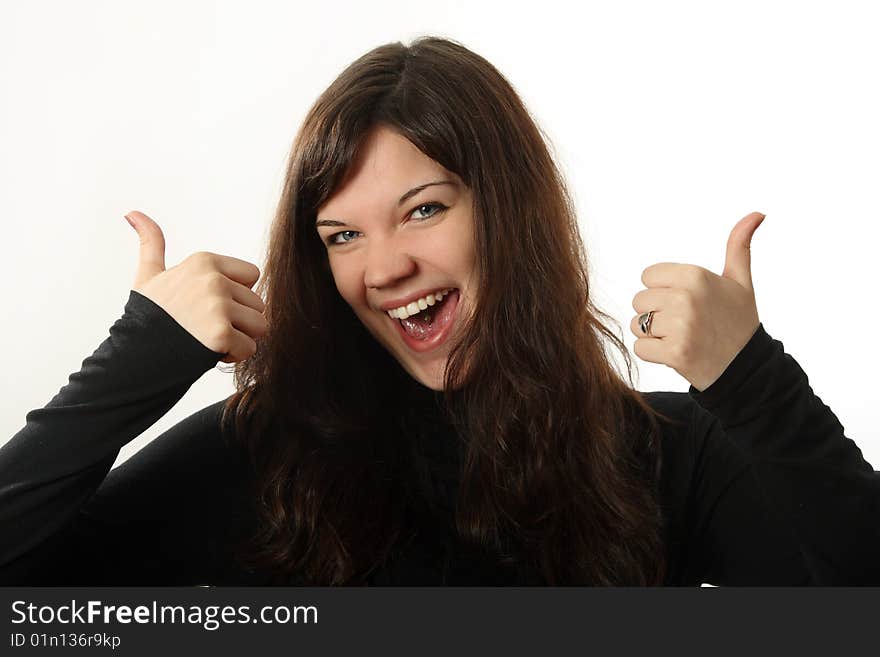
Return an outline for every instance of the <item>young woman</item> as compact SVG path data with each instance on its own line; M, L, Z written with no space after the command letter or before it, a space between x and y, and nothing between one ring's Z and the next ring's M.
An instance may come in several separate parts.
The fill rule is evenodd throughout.
M596 585L879 583L877 476L831 412L811 390L805 373L759 323L748 268L748 241L763 217L749 214L733 229L724 277L687 265L662 263L645 270L632 327L639 356L674 367L692 383L688 393L635 391L627 349L591 301L586 263L571 200L539 130L509 83L486 60L451 40L426 38L378 47L351 64L314 103L296 137L262 275L254 265L228 256L198 252L166 271L162 231L139 211L127 215L142 240L138 275L123 314L106 339L46 407L28 412L25 427L0 450L0 578L6 583L89 584L592 584ZM159 419L218 360L235 364L236 393L179 423L108 475L120 448ZM611 364L608 345L624 354L629 382Z

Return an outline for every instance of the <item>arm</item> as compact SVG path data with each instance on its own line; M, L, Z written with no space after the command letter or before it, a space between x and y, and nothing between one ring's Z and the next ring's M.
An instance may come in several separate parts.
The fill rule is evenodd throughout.
M723 433L749 456L761 488L778 512L780 520L792 526L813 582L821 584L880 584L880 476L864 459L858 446L844 435L844 429L834 414L811 389L807 376L778 340L771 339L761 324L754 335L718 380L702 392L691 386L687 393L706 411L716 418ZM717 431L711 418L703 418L697 429L707 435Z
M701 407L684 392L650 392L645 395L654 408L672 418L673 423L663 423L661 479L659 485L666 530L667 571L664 583L668 585L699 585L706 582L715 585L805 585L812 581L789 521L782 522L758 481L756 470L749 455L726 436L719 420Z
M252 535L254 518L244 456L220 433L219 422L224 402L220 400L177 423L111 472L94 495L63 529L15 561L0 568L0 582L34 585L249 585L265 583L235 560L239 541Z
M28 554L47 550L52 538L70 530L79 513L105 479L121 447L160 419L204 372L211 368L221 356L204 346L153 302L132 290L122 317L110 328L110 335L45 407L27 413L25 426L0 449L0 526L4 527L0 541L0 572L4 581L17 578L15 564L25 564Z

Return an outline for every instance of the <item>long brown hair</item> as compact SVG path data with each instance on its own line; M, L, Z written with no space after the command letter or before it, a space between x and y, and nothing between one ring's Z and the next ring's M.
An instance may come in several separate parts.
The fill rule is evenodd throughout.
M397 421L401 368L367 331L336 290L324 248L314 227L316 210L342 182L367 132L379 125L390 127L463 181L473 191L476 255L481 281L463 337L450 354L443 393L449 420L464 442L454 527L461 541L489 552L500 562L528 563L546 584L661 584L664 577L663 519L658 501L660 417L632 386L632 362L624 344L601 320L615 321L591 303L586 260L571 197L541 133L510 83L486 60L453 40L424 36L406 46L398 42L377 47L350 64L312 105L295 138L257 292L265 298L270 329L253 357L235 366L236 392L224 407L223 424L242 440L252 458L260 525L242 557L246 564L267 568L275 581L314 584L364 584L406 537L404 498L400 489L405 437ZM629 382L613 367L602 336L624 355Z

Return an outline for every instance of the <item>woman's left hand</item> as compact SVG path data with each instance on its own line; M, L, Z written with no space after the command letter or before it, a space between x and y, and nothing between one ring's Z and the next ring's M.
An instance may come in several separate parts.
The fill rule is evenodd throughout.
M633 349L637 356L646 361L664 364L674 369L698 390L703 391L718 379L754 334L760 325L751 276L750 244L753 234L764 219L764 214L753 212L741 219L734 227L729 236L724 269L721 277L700 266L675 263L657 263L644 270L641 280L647 288L636 294L632 306L638 314L631 322L631 330L638 338ZM654 310L650 338L639 328L638 315Z

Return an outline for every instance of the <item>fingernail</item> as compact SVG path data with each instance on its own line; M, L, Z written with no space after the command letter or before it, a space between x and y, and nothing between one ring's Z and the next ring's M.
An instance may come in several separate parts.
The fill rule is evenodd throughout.
M129 224L130 224L132 228L136 228L134 222L132 218L130 218L127 214L123 216Z

